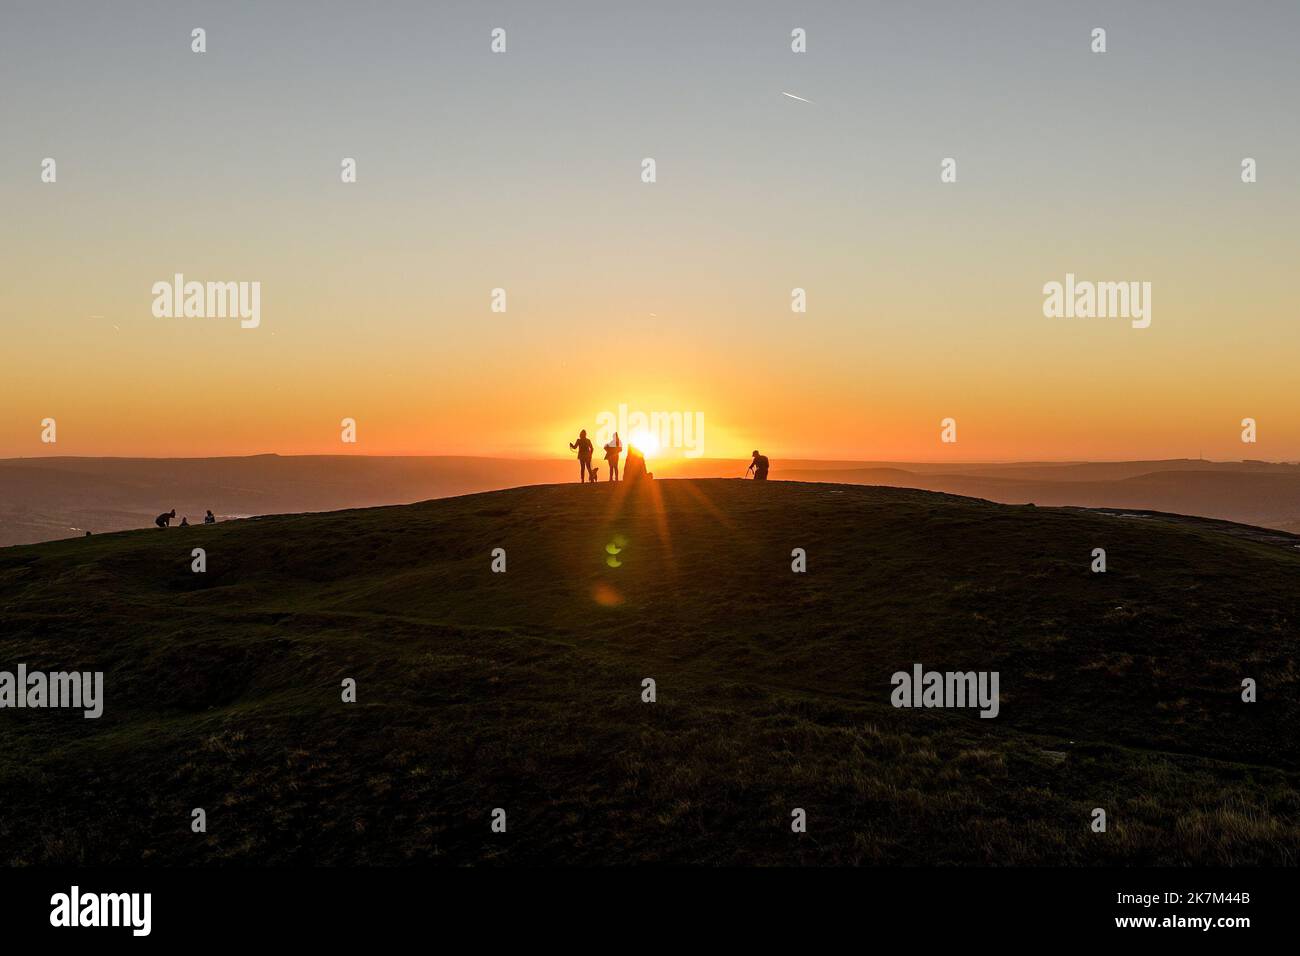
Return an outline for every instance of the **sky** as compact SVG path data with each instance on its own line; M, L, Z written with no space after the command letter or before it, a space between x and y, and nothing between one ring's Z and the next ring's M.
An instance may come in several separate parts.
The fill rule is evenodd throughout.
M84 3L10 1L0 7L0 457L59 455L425 454L563 456L577 431L619 408L705 417L704 455L927 461L1141 459L1176 457L1300 459L1299 332L1294 276L1300 257L1299 5L1293 2L993 3L740 2ZM1070 273L1082 280L1150 282L1152 319L1045 317L1043 286ZM154 283L186 280L261 283L260 320L154 316ZM956 159L957 182L940 182L941 160ZM1258 182L1242 183L1242 158L1256 159ZM341 182L343 158L356 159L357 182ZM1245 417L1257 421L1257 443L1240 441ZM792 289L806 290L807 312L792 312ZM191 51L193 28L206 30L206 53ZM342 419L356 420L356 443L342 442ZM794 29L806 30L806 53L790 50ZM56 160L56 182L41 182L45 157ZM944 418L956 420L956 442L941 441ZM506 53L491 52L496 27L506 30ZM1106 29L1106 53L1091 51L1096 27ZM656 160L656 182L641 181L645 157ZM490 309L495 288L506 289L506 312ZM42 442L44 419L56 420L56 443Z

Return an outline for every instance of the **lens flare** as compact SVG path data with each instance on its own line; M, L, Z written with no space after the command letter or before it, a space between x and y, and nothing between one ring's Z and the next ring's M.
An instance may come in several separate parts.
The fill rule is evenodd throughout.
M620 592L608 584L601 582L596 585L592 595L595 602L602 607L614 607L622 604L624 599Z

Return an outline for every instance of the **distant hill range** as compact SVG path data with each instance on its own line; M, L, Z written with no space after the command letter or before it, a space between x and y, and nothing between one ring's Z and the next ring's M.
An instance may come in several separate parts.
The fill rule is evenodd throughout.
M880 463L830 468L793 462L791 467L773 472L774 477L934 490L1010 504L1067 505L1116 509L1149 510L1222 519L1300 533L1300 465L1257 461L1227 462L1181 459L1160 461L960 465L896 464Z
M157 514L174 509L195 524L211 508L219 519L268 514L314 512L404 503L527 485L574 481L578 472L574 461L463 457L259 456L229 458L159 459L56 457L0 460L0 547L149 526ZM1190 459L1122 462L950 464L775 459L771 478L919 488L1013 504L1062 505L1169 512L1222 519L1293 532L1300 531L1300 465L1257 461L1217 462ZM748 462L725 459L675 459L649 463L660 477L740 477Z

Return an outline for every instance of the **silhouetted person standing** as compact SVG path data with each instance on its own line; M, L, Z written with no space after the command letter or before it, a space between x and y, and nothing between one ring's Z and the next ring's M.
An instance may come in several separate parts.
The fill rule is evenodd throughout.
M619 456L622 450L621 441L617 432L614 432L612 440L604 446L605 454L605 460L607 461L610 481L619 481Z
M585 429L581 430L577 441L570 443L570 449L576 449L580 466L580 482L586 482L589 476L594 481L595 477L591 473L591 465L594 448L593 444L587 437Z
M758 450L753 450L753 460L747 471L753 471L755 480L766 480L768 476L769 466L769 461L767 457L760 454Z
M161 528L165 528L169 526L170 522L176 515L175 509L173 509L168 513L164 513L158 516L155 520L156 525Z

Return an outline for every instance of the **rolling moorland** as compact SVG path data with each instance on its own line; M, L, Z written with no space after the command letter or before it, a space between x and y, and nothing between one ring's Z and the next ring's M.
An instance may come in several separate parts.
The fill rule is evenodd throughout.
M0 864L597 864L643 862L725 864L1294 864L1300 860L1300 588L1300 539L1211 521L1000 504L924 491L825 483L674 480L631 486L540 486L380 508L97 535L0 550L0 669L103 670L104 716L88 721L78 711L0 710ZM935 669L999 671L1000 713L892 708L890 676L917 663ZM808 833L791 833L792 808L807 810ZM1241 702L1242 678L1258 681L1258 703ZM791 573L791 549L807 550L807 573ZM507 809L508 832L490 832L494 807ZM1107 549L1107 573L1089 571L1095 547ZM491 550L506 549L507 573L491 573ZM1107 833L1089 829L1095 806L1108 811ZM207 833L190 832L194 807L207 810ZM191 572L192 548L206 550L207 573ZM342 703L340 683L356 679L358 702ZM645 677L657 681L657 702L641 701Z

